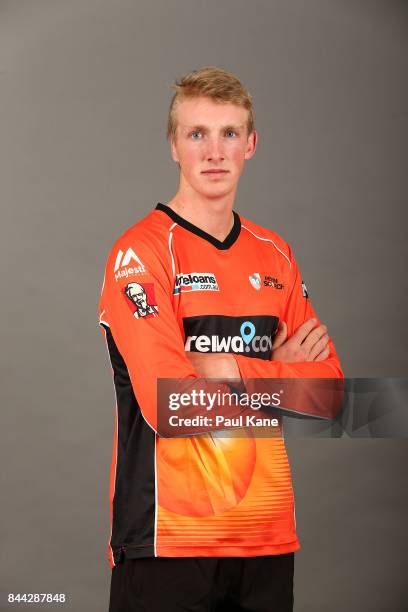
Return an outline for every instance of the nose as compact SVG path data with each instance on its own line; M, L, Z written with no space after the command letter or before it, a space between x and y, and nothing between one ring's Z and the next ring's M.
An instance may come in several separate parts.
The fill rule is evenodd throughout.
M217 162L221 161L225 159L225 155L224 151L223 144L219 138L215 137L213 138L209 138L207 142L206 153L206 160L208 161Z

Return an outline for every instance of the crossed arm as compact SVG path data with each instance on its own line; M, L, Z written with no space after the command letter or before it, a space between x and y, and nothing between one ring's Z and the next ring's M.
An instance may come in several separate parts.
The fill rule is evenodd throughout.
M272 360L286 363L313 362L323 361L329 356L330 350L328 345L329 339L326 325L318 325L316 319L310 318L298 327L291 337L287 338L287 327L285 322L281 322L272 346ZM186 355L200 376L211 378L241 378L237 361L231 353L218 353L206 354L194 352L186 352Z

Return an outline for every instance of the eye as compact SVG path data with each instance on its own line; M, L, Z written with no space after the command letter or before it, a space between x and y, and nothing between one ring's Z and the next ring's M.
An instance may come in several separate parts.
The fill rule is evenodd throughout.
M197 140L201 138L202 136L202 135L201 131L197 130L193 130L190 135L192 139Z
M225 135L229 138L233 138L231 137L237 136L237 132L236 131L232 129L228 129L227 131L226 129Z

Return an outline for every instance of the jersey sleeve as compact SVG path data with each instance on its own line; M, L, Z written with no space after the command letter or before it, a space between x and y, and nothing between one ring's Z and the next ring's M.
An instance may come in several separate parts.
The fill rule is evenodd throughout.
M173 293L171 260L167 263L162 255L157 253L146 243L133 240L118 242L112 250L107 262L100 302L100 324L111 337L126 366L133 391L143 417L153 430L161 434L158 411L158 379L177 379L183 386L185 392L190 392L195 383L213 389L230 390L229 386L208 382L200 378L185 353L184 342L173 308Z
M234 355L242 378L345 378L333 343L330 338L329 342L330 354L324 361L288 363L271 360L265 360L238 355ZM295 330L308 319L315 318L320 323L308 296L306 287L303 282L297 263L290 248L289 249L291 272L287 301L283 318L287 325L288 338L292 336Z

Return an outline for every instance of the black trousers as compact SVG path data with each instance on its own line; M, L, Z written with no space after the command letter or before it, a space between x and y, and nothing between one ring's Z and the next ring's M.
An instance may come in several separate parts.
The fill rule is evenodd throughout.
M109 612L225 612L234 611L257 612L293 612L293 602L294 552L279 555L248 557L199 557L177 558L159 557L153 558L125 559L112 569Z

